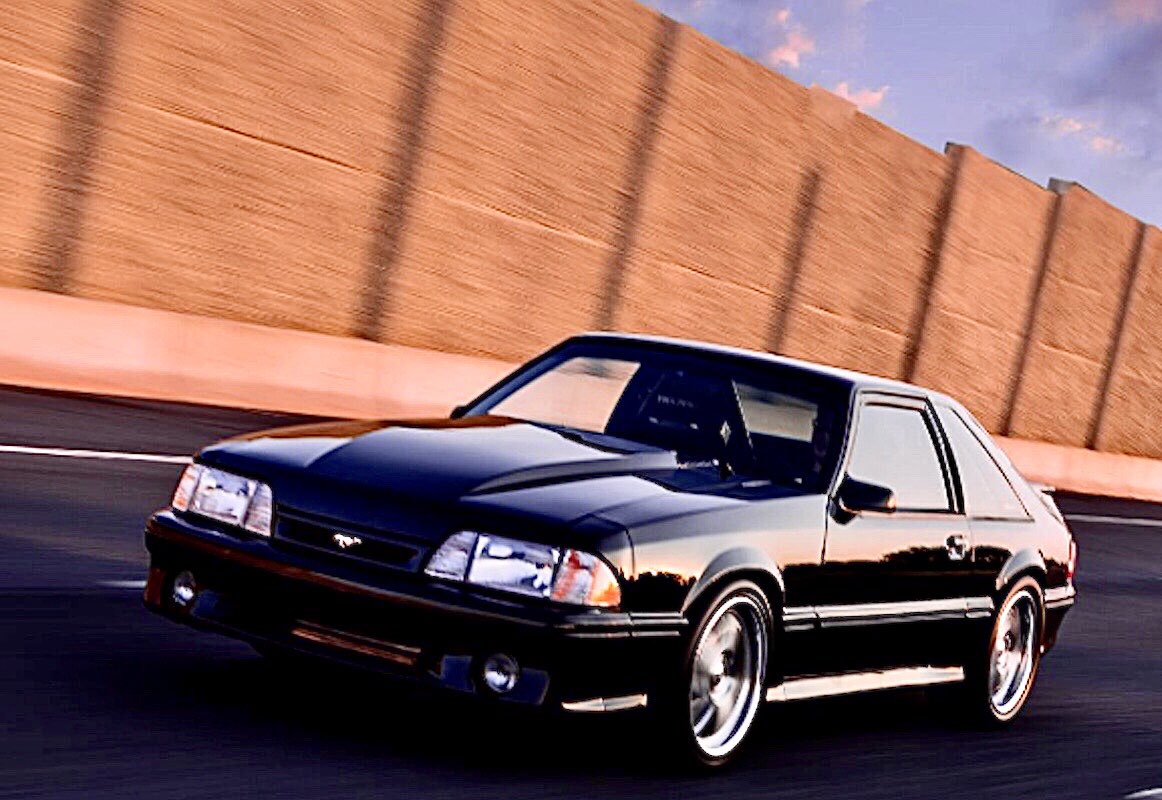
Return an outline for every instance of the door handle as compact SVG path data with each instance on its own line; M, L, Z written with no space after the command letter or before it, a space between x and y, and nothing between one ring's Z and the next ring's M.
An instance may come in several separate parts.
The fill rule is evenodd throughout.
M950 560L955 561L959 561L964 559L968 552L968 541L966 536L959 534L949 536L946 542L946 549Z

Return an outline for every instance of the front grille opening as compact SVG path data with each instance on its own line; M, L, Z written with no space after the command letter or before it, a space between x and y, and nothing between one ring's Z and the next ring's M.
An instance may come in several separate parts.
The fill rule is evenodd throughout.
M426 554L426 548L385 531L372 531L357 529L343 523L304 517L294 512L280 509L273 539L276 545L321 555L338 561L371 565L415 572Z

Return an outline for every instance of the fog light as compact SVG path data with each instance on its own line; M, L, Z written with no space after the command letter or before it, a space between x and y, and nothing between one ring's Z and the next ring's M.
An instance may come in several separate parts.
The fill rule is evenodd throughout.
M487 658L483 665L482 672L483 680L490 690L499 694L503 694L512 690L516 683L519 676L519 667L515 659L503 654L493 654Z
M174 603L183 608L189 606L195 598L197 589L195 579L192 573L188 571L182 571L174 578L171 596Z

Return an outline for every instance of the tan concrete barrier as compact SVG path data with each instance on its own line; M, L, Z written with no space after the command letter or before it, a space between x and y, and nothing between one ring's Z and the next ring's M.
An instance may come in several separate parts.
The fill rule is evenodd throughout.
M938 153L892 130L823 88L802 86L631 0L308 0L288 5L230 0L49 0L16 4L0 21L0 284L190 315L189 331L202 335L211 318L263 326L237 336L260 345L274 328L368 341L302 345L304 363L279 363L286 403L342 413L372 413L384 365L407 371L409 348L516 363L580 328L613 328L720 341L913 380L956 394L994 433L1162 459L1159 282L1162 235L1074 184L1037 185L960 144ZM121 387L159 352L187 356L198 343L181 325L157 335L151 317L124 314L128 342L99 341L129 361L110 359L81 338L44 330L47 340L79 352L18 364L29 381L55 380L61 364L93 386ZM169 367L154 374L155 394L229 403L265 383L219 353L217 383ZM377 376L360 400L345 376L368 370ZM321 352L333 350L343 371L328 384Z
M510 371L510 363L211 318L68 297L36 291L0 288L0 383L43 388L333 416L373 418L402 415L446 415L454 404L468 400Z
M1151 226L1144 231L1135 286L1127 313L1125 336L1114 357L1112 380L1096 444L1099 449L1141 456L1157 456L1162 450L1162 339L1159 333L1159 323L1162 318L1162 230Z
M1026 478L1064 490L1088 494L1162 502L1162 460L1152 459L1109 453L1036 441L1002 437L995 437L998 443Z
M964 148L958 181L952 196L940 267L932 289L931 305L913 379L926 385L958 396L991 431L1003 430L1031 302L1034 296L1037 272L1055 198L1041 187L968 149Z
M1114 334L1124 286L1131 268L1139 222L1082 188L1074 187L1064 195L1048 261L1041 301L1031 328L1029 356L1022 369L1020 391L1015 398L1011 431L1016 436L1081 447L1088 445L1094 417L1105 389L1101 384Z
M372 418L446 415L452 407L478 394L516 366L507 362L168 312L105 302L63 297L43 292L0 288L0 383L53 389L331 416ZM998 441L1025 476L1069 491L1162 501L1162 461L1017 439L998 437Z

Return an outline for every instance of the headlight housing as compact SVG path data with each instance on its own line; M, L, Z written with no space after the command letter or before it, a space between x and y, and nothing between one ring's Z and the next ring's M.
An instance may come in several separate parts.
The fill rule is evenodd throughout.
M620 586L611 568L600 557L584 552L472 531L461 531L448 537L431 557L424 572L430 576L527 596L549 599L565 603L598 607L615 607L621 603Z
M196 514L267 537L271 535L273 497L270 488L265 483L199 464L190 464L184 471L173 496L172 505L175 510Z

